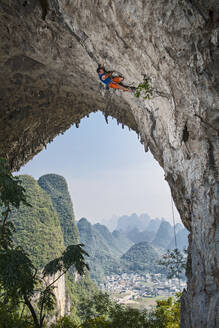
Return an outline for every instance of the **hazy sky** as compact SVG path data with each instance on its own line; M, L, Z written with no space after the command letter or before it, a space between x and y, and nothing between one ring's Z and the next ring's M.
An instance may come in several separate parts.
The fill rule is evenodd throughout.
M108 219L115 215L148 213L152 217L164 217L171 221L172 219L170 197L170 191L168 185L164 179L164 173L157 162L156 163L150 152L145 153L144 148L140 143L135 132L117 125L116 120L110 119L108 126L102 114L99 112L83 119L78 129L75 127L70 128L64 135L59 136L31 161L19 171L19 174L29 174L37 179L41 176L48 173L55 173L64 176L68 183L73 202L75 214L78 221L82 216L93 222L100 222L104 219ZM178 215L175 210L176 218Z

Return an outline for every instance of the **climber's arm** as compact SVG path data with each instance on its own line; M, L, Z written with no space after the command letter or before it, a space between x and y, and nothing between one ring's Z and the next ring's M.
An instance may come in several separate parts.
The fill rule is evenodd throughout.
M105 80L107 78L112 76L113 72L109 72L111 73L107 73L102 76L102 79Z
M100 68L103 68L104 66L104 60L102 60L100 66Z
M107 78L112 76L113 72L110 72L105 74L102 76L103 81L104 80ZM101 64L99 64L99 68L101 68L105 70L104 67L104 59L103 61L102 59Z

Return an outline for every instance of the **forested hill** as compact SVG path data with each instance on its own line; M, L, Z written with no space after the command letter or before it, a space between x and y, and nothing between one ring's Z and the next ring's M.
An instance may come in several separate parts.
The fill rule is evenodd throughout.
M76 243L78 239L78 232L77 227L75 230L75 224L71 201L67 189L67 185L63 177L55 175L49 175L45 176L40 179L42 184L49 189L54 201L52 201L50 196L38 183L33 177L26 175L19 176L28 197L28 201L32 207L21 205L18 210L13 210L11 214L17 231L14 235L14 239L18 245L22 246L29 255L37 269L42 269L48 262L61 255L61 253L65 248L68 243ZM97 288L88 276L82 278L75 282L74 272L70 271L66 276L66 287L65 291L74 306L74 313L76 317L80 315L79 309L85 299L96 293ZM62 292L57 291L57 295L62 295ZM66 238L64 244L64 232ZM60 285L61 291L64 286ZM64 300L60 299L59 304ZM60 208L57 207L59 203Z
M15 239L19 245L23 245L24 249L30 254L33 259L36 266L41 267L54 258L60 255L60 253L66 246L80 242L85 244L86 249L90 256L87 260L89 262L91 270L91 277L97 282L103 282L106 276L114 273L129 272L160 272L160 268L157 266L160 251L155 250L157 247L165 249L172 242L171 234L173 229L166 221L158 220L161 222L155 238L153 238L153 244L149 242L138 243L140 238L148 238L149 232L152 232L151 228L158 219L150 221L146 215L142 216L139 225L141 229L145 229L144 220L150 225L150 231L145 230L141 232L134 226L135 222L128 217L128 227L133 230L126 232L115 230L111 233L106 226L98 223L93 225L83 217L76 225L72 202L68 190L67 183L63 177L55 174L48 174L41 177L38 182L29 176L20 176L32 207L27 207L21 206L20 210L15 210L11 213L15 219L16 229ZM124 216L122 222L124 231L126 227L126 221L127 217ZM182 241L185 237L180 231ZM132 241L128 238L132 236Z
M132 246L121 258L121 259L125 261L128 269L128 271L134 271L143 273L144 272L152 272L156 273L164 271L162 267L158 264L160 259L160 255L156 249L150 244L152 243L145 242L141 242Z
M126 272L127 273L141 273L152 272L156 273L163 272L163 270L158 263L160 258L160 254L151 243L145 242L134 244L120 231L114 231L112 234L107 228L107 227L98 223L93 225L86 219L82 218L77 224L79 229L81 242L85 244L87 250L90 255L88 260L91 270L91 276L95 281L99 283L104 281L107 275Z
M66 180L62 176L55 174L47 174L39 178L38 182L41 187L45 190L50 197L58 214L60 222L64 237L65 246L78 243L79 241L79 234L77 226L75 220L75 216L73 211L73 207Z
M28 175L24 175L19 177L25 189L28 196L28 202L33 206L29 207L22 205L20 206L19 210L13 209L11 216L15 223L16 229L16 233L14 234L14 238L18 245L21 245L24 249L31 257L35 266L39 268L43 266L48 262L58 256L64 248L64 241L59 219L55 208L48 194L40 187L35 179Z
M87 219L83 218L77 223L80 234L80 241L85 245L86 249L90 256L88 260L89 265L91 270L91 277L97 282L103 282L105 278L105 275L109 275L113 272L115 273L119 273L120 267L119 255L115 248L110 245L105 237L107 233L105 233L105 236L98 231Z

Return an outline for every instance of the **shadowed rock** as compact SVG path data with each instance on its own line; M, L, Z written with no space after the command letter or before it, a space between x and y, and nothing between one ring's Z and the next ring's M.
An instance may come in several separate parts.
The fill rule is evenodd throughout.
M49 7L43 21L40 2L32 1L13 1L3 0L0 5L0 109L0 155L8 158L13 169L17 169L41 150L60 133L64 132L73 124L79 125L81 118L100 109L106 117L110 115L137 132L146 149L149 147L155 158L164 169L166 179L170 186L173 197L184 224L190 232L189 241L189 252L188 289L183 293L181 327L191 327L210 328L219 326L219 266L219 244L218 233L219 229L218 182L219 145L218 138L219 129L218 90L219 83L218 20L218 1L174 1L170 0L152 1L135 0L109 1L75 1L53 0L49 1ZM129 85L138 85L146 75L150 77L153 94L149 102L142 98L136 99L133 94L108 91L101 87L96 74L97 63L104 57L107 70L116 70L122 74Z

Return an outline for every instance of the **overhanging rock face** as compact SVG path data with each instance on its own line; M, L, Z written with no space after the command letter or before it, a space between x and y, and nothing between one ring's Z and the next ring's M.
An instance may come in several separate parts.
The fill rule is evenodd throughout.
M133 0L85 1L61 0L41 1L19 0L15 2L3 0L0 4L0 101L1 106L0 127L0 155L9 158L12 168L16 169L29 160L58 134L63 132L73 124L78 124L82 118L92 112L101 110L137 132L146 149L149 147L155 158L164 169L166 178L171 188L174 200L184 223L191 233L189 239L188 289L183 293L181 327L206 328L219 327L219 208L218 204L219 188L218 177L219 155L219 101L218 97L219 83L219 6L217 1L183 1L165 0L156 1ZM136 99L133 94L118 92L106 91L100 85L96 72L97 64L101 58L105 59L106 68L122 74L129 85L138 85L146 75L150 77L154 95L149 101L142 98Z

